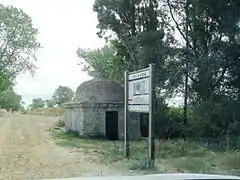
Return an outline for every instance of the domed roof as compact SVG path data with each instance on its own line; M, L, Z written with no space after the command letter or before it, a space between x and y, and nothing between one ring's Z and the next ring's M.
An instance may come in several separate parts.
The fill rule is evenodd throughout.
M123 103L124 101L124 89L120 84L115 81L104 79L92 78L94 79L81 83L77 89L73 98L73 102L77 102L100 103L110 103L115 102Z

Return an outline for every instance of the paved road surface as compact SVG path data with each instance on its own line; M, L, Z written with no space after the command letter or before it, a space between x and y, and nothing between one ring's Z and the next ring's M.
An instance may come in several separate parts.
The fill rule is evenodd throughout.
M0 178L5 180L9 179L13 180L24 179L37 179L73 177L85 175L90 176L113 174L118 171L112 167L105 165L101 165L98 160L94 157L87 155L80 151L73 150L57 146L51 138L47 129L53 124L56 119L55 117L34 116L26 115L14 115L3 118L0 118Z

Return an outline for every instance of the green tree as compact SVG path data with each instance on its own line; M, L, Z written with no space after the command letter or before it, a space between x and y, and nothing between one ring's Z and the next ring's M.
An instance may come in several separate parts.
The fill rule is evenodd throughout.
M50 99L51 100L47 99L49 100L45 100L45 103L48 108L50 108L54 107L55 103L54 100Z
M180 0L176 1L171 0L167 0L167 3L171 17L177 29L186 43L186 46L182 46L182 52L178 55L182 65L180 68L184 69L190 81L188 87L190 91L189 98L190 102L194 107L196 115L194 123L198 124L196 129L203 134L210 136L217 136L230 133L229 130L234 131L231 127L236 126L236 122L240 122L236 108L228 108L235 106L239 108L239 89L240 85L239 70L240 70L239 61L240 54L239 47L240 47L239 40L240 29L239 25L240 15L240 2L235 0L231 1L224 0L222 1L213 0L207 1ZM186 70L186 64L188 65Z
M78 49L76 54L80 57L79 58L85 60L79 63L83 66L83 70L88 72L89 75L94 77L100 75L100 76L115 80L121 82L123 82L124 72L125 70L130 68L130 61L129 57L125 57L120 54L119 52L121 44L117 41L113 41L109 44L104 46L103 48L95 50L90 50Z
M157 128L159 132L164 130L162 124L169 119L164 118L167 110L165 102L168 97L174 96L182 82L182 71L179 67L179 62L175 56L178 54L178 50L176 40L174 39L172 26L168 14L164 5L163 1L153 0L152 1L146 0L124 0L118 1L100 0L96 0L93 9L98 15L98 30L99 28L98 36L104 38L108 41L113 39L121 44L123 48L116 46L117 54L122 55L119 57L129 57L125 59L118 60L119 64L108 61L116 68L113 68L115 74L121 73L123 76L123 71L126 70L132 71L148 67L149 63L154 63L156 71L154 81L157 87L155 95L156 103L156 107L158 110L155 115L158 119ZM130 64L124 67L125 69L121 70L122 61L128 62ZM105 62L104 62L98 66L103 66L107 67ZM148 121L146 117L144 121ZM126 49L126 52L121 50Z
M238 23L240 18L239 8L240 10L239 1L218 1L214 0L206 1L183 1L184 0L172 1L168 0L169 10L176 27L184 40L187 41L187 35L189 42L189 48L187 49L188 59L182 58L183 66L188 60L189 66L189 77L191 81L191 86L190 88L200 100L210 99L217 93L225 91L227 87L224 82L228 84L227 75L231 70L230 63L238 61L239 52L238 48L239 44L237 40L240 30ZM185 21L186 17L185 8L187 2L188 2L188 21ZM178 13L178 19L173 15Z
M132 62L131 64L133 69L137 68L137 62L135 62L136 49L134 45L135 38L139 31L141 31L139 27L142 25L142 21L135 15L141 8L140 6L141 0L133 0L129 1L129 0L116 1L100 0L96 0L94 4L93 9L98 15L98 22L99 22L97 26L99 30L98 35L100 37L102 37L108 40L112 38L112 36L116 36L122 42L126 48L131 58Z
M0 74L0 92L2 92L13 86L14 83L12 82L14 82L13 79L9 73L5 71L1 71Z
M12 88L10 88L0 93L0 107L9 111L11 108L13 111L17 111L20 110L21 106L21 102L22 98L20 95L16 94Z
M198 125L194 130L210 136L217 136L221 134L226 134L231 128L234 133L232 126L237 124L240 120L237 115L236 108L228 108L236 106L239 107L240 91L240 65L239 61L240 55L240 28L239 24L240 16L240 1L236 0L224 0L220 1L216 0L167 0L163 1L157 0L124 0L118 1L100 0L96 0L93 9L98 14L98 36L104 38L108 41L114 39L121 44L127 51L123 51L116 46L117 54L125 54L126 60L130 65L126 67L119 65L121 61L115 58L119 64L115 63L111 60L106 62L103 57L95 58L89 58L92 60L85 60L94 68L105 74L108 78L113 78L107 69L107 67L115 66L114 69L115 74L122 74L121 66L129 70L133 70L146 67L150 63L155 63L156 73L156 80L159 90L158 99L163 106L166 96L163 97L163 91L167 90L167 95L175 95L171 92L184 92L185 96L185 103L184 114L187 115L187 104L189 99L190 109L190 114L194 112L195 118L191 114L192 122L201 122L207 126ZM183 41L179 41L173 34L176 32L181 35ZM104 55L104 51L101 50L96 53Z
M108 62L117 68L113 68L115 74L123 74L123 68L130 71L147 67L149 63L154 63L157 70L157 77L156 82L159 88L164 89L169 88L171 83L171 87L178 86L179 79L181 79L179 72L179 67L178 69L176 63L169 58L175 51L175 40L174 40L170 23L166 10L162 6L162 2L154 0L153 1L141 0L125 0L112 2L107 0L96 0L93 9L98 15L98 26L99 31L98 33L99 37L103 37L107 40L115 39L113 44L116 50L117 54L122 55L117 59L117 63ZM105 60L98 66L105 66ZM123 56L128 58L120 60ZM170 74L176 74L176 76L170 76ZM121 66L121 64L126 65L128 66ZM120 48L118 44L121 44ZM98 70L101 67L97 67Z
M38 35L38 31L35 27L34 29L31 18L24 12L20 9L12 6L5 6L0 4L0 78L5 80L0 83L1 88L0 89L13 83L16 76L22 72L29 71L33 73L35 69L35 65L34 63L36 59L35 55L36 51L40 48L40 45L36 38L37 33Z
M151 22L149 16L153 16L157 14L156 5L156 1L152 1L148 3L146 0L128 0L116 1L112 2L107 0L96 0L93 9L98 15L98 22L99 22L97 26L99 30L98 34L99 37L103 37L107 40L111 39L115 35L122 43L126 47L127 51L131 58L132 64L132 70L138 69L141 66L136 56L138 53L139 45L137 45L138 39L138 35L142 32L151 29L147 27L154 26L160 22L152 17ZM150 13L150 6L152 11Z
M43 108L45 105L45 101L41 98L35 98L32 100L32 104L30 106L31 111L32 110L40 108Z
M72 89L68 87L64 86L59 86L55 91L53 95L53 99L55 103L59 106L62 104L72 100L74 93Z

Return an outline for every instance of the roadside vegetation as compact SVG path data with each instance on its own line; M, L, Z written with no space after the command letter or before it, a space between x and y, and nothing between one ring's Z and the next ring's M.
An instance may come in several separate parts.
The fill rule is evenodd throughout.
M175 0L153 1L139 0L117 1L113 3L108 0L94 0L93 11L97 13L98 21L97 25L99 38L104 38L107 42L105 46L99 49L77 49L77 54L84 71L91 76L102 76L123 83L124 70L133 71L148 67L150 63L154 64L156 70L154 79L156 104L156 134L159 139L156 146L156 170L162 172L196 172L240 175L240 73L240 28L239 24L240 18L240 0L224 1L215 0L201 1ZM18 7L0 5L0 108L9 111L20 111L37 115L58 115L63 112L58 107L62 104L71 100L74 94L70 88L62 86L57 88L50 99L34 98L31 105L25 110L26 105L21 96L14 91L14 86L19 75L26 72L33 74L36 69L36 52L42 47L37 39L38 29L33 26L31 17ZM58 145L76 148L100 157L105 163L118 161L133 169L147 169L147 145L146 141L131 142L131 156L129 160L124 160L123 143L119 141L115 142L100 140L79 139L75 133L64 132L61 127L65 124L59 120L58 127L53 128L51 132ZM178 108L173 108L169 101L179 97L183 99ZM0 115L7 113L3 110ZM148 122L147 116L143 121Z
M203 1L173 0L157 1L120 1L113 3L107 0L96 0L92 9L98 14L98 37L106 40L107 44L103 48L94 50L78 48L77 54L84 71L93 76L100 74L104 77L123 83L124 79L124 71L133 71L148 67L151 62L155 67L154 79L156 104L155 105L156 135L159 139L157 149L157 164L161 171L174 172L209 172L223 174L239 174L240 126L240 74L239 60L240 56L240 28L239 24L240 16L240 6L239 1L219 1L215 0ZM133 167L142 167L134 159L139 155L135 151L140 153L146 149L147 145L137 145L133 142L131 160ZM107 143L106 147L112 147L115 151L115 145L120 152L123 148L109 142L101 142L100 147ZM148 116L143 115L142 120L143 124L147 124ZM83 141L78 145L84 144L84 139L74 141L77 145L79 141ZM176 103L175 99L181 99L181 102ZM127 12L136 12L131 14Z
M223 174L240 175L240 152L236 150L226 150L214 147L210 147L199 142L195 142L187 139L169 140L157 140L156 145L156 166L152 169L148 169L148 160L147 153L148 149L147 140L135 141L131 141L131 157L127 160L124 156L124 149L122 141L111 141L95 139L87 139L78 137L77 133L71 132L65 132L63 128L57 125L51 129L51 134L58 145L68 148L75 148L92 155L99 157L103 163L121 163L122 165L127 167L131 170L140 170L144 173L155 172L180 172L203 173L212 173Z

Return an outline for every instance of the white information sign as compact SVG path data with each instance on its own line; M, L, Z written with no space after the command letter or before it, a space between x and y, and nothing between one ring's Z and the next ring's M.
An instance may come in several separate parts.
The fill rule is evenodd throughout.
M149 68L143 69L135 72L129 73L125 70L125 77L124 112L124 141L125 153L126 157L129 157L130 153L129 136L129 126L132 125L128 123L129 121L129 111L132 112L137 112L148 113L149 115L149 127L148 142L149 166L150 166L154 165L155 155L155 131L154 133L155 125L154 114L155 108L154 107L155 102L153 98L153 96L155 85L153 80L154 74L154 69L153 64L149 64Z
M129 82L128 89L129 87L128 106L129 111L134 112L143 112L148 113L149 111L149 104L150 84L150 70L151 69L148 68L135 72L129 74L129 79L128 77Z

